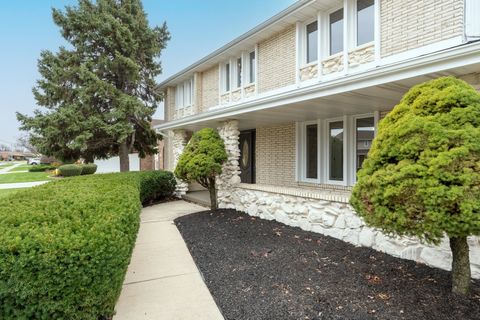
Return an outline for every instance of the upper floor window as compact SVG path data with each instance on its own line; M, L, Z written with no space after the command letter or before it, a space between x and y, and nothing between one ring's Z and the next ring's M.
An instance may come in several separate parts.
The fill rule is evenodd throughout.
M249 65L248 69L249 77L249 81L250 83L254 83L256 80L256 58L255 51L253 51L249 53L248 58Z
M357 44L358 46L374 41L374 17L375 13L374 6L374 0L357 0Z
M330 49L330 56L335 54L343 51L344 21L344 14L343 8L334 12L329 15L329 27Z
M224 66L223 75L224 91L226 92L230 91L230 63L226 63Z
M176 108L179 109L187 107L190 107L193 103L193 79L190 79L176 86L175 102Z
M306 26L306 50L307 55L306 60L307 64L318 60L318 22L316 21L311 23Z

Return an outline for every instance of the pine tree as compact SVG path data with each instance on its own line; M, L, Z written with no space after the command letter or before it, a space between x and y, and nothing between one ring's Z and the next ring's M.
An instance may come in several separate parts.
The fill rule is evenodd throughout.
M53 8L53 20L69 44L68 48L63 47L56 53L43 51L37 66L42 77L33 90L37 104L47 110L36 110L32 117L17 113L22 129L30 131L32 135L32 141L41 152L65 160L72 161L82 157L91 162L95 158L105 158L119 154L121 171L129 171L128 154L135 150L142 156L155 153L158 136L150 125L154 113L162 97L156 90L155 77L162 73L160 55L170 37L166 26L149 28L147 17L140 0L80 0L77 6L67 6L64 12Z

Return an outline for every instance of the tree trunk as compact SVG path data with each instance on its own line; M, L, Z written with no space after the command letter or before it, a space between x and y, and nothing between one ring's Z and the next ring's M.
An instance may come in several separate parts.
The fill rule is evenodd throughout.
M124 141L120 144L119 149L120 169L121 172L128 172L129 170L129 149L126 141Z
M209 187L209 191L211 204L211 208L212 210L216 210L218 208L217 201L217 192L215 182L215 178L211 179L210 180Z
M468 243L466 237L450 237L450 246L452 253L453 258L452 263L452 292L459 294L465 295L469 292L471 279L471 274L469 256L469 248Z

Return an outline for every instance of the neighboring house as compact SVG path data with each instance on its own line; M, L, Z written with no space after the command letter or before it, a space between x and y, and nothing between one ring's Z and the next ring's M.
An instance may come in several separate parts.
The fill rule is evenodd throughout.
M0 160L6 161L19 160L27 160L28 158L35 157L35 155L34 154L29 152L13 151L0 151Z
M144 159L140 158L140 170L160 170L165 168L164 163L164 144L165 144L164 140L158 140L158 146L157 144L158 152L158 153L154 155L147 155ZM166 121L162 120L153 119L152 122L152 126L154 127L164 123Z
M267 219L274 219L284 223L335 237L354 244L372 247L399 257L415 260L446 269L450 268L450 250L446 241L439 247L423 245L411 238L393 239L368 227L354 213L348 203L351 188L355 183L357 170L367 155L378 123L412 86L427 80L447 75L458 76L480 89L480 0L305 0L299 1L270 19L163 82L159 89L165 93L165 122L155 127L166 136L165 161L166 169L173 170L180 155L192 132L204 127L216 127L225 141L229 159L218 182L219 205L223 208L233 208ZM480 247L478 238L471 238L472 276L480 277ZM188 185L179 182L178 193L187 192Z

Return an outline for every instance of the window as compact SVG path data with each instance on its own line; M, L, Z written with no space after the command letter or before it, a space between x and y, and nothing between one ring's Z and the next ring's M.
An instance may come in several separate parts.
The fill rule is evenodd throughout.
M318 128L317 124L306 125L306 170L305 177L308 179L318 179Z
M309 63L316 61L317 61L318 57L318 22L316 21L312 23L311 23L306 26L306 39L307 53L306 62Z
M176 86L175 102L176 108L179 109L192 106L193 101L193 79L190 79Z
M241 58L237 58L236 67L236 82L237 88L240 88L242 85L242 60Z
M329 148L328 152L329 162L329 180L336 181L343 181L344 179L344 125L343 121L335 121L329 123Z
M251 51L249 55L249 81L250 83L254 83L256 80L256 58L255 51Z
M230 92L230 63L227 63L224 68L224 91L228 92L229 90Z
M375 124L374 117L369 117L367 118L360 118L356 119L355 124L356 144L356 148L355 152L356 156L355 163L355 173L362 167L363 163L366 158L374 138L375 132Z
M343 8L330 14L329 19L329 29L330 35L329 33L330 41L330 56L335 54L343 51L343 21L344 17Z
M373 41L374 39L374 4L374 0L357 0L357 45L359 46Z

